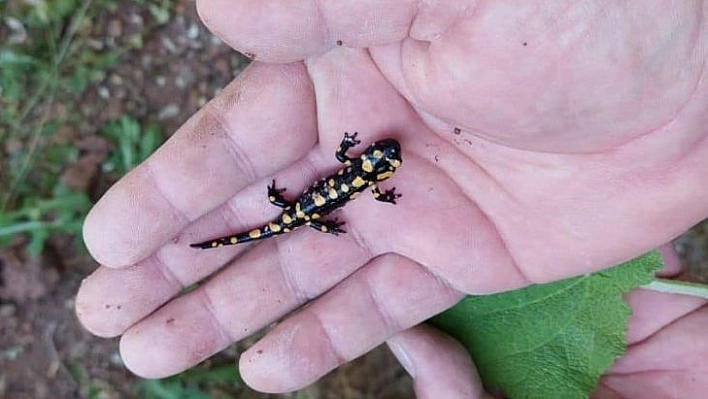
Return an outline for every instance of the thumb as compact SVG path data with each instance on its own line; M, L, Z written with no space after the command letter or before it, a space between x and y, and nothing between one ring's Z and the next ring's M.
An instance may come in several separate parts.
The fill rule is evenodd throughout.
M470 398L474 399L491 398L483 389L481 381L471 360L469 355L459 342L428 325L419 325L394 335L387 342L388 346L413 379L416 397L420 399L429 398Z
M419 12L417 2L409 0L390 2L350 0L346 1L275 0L268 1L250 0L197 0L197 8L201 19L210 30L232 47L253 59L268 62L290 62L302 60L310 56L321 54L338 45L353 47L367 47L399 41L408 36L413 20Z

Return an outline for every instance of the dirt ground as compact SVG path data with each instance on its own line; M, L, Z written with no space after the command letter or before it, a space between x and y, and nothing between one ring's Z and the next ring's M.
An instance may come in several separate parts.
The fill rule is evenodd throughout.
M24 249L25 241L20 236L10 248L0 250L0 398L137 398L136 389L139 379L125 370L119 356L117 339L102 339L94 337L81 328L74 314L74 297L81 280L97 266L93 260L75 246L73 237L55 236L40 258L27 258ZM138 50L130 50L123 63L100 84L88 91L84 99L86 122L78 126L65 127L63 134L82 148L82 156L75 165L67 167L62 177L68 185L86 190L95 201L113 181L110 177L102 175L98 166L108 150L108 144L93 132L103 121L126 114L141 118L156 117L165 132L172 132L188 117L231 80L246 64L246 60L209 35L198 20L192 2L185 1L166 25L156 28ZM210 397L263 398L289 397L308 398L412 398L411 382L385 348L379 349L335 371L315 385L295 394L285 395L260 395L237 383L224 387L210 387ZM117 12L96 23L101 35L112 39L108 46L127 46L131 33L143 28L134 17L131 2L123 2ZM708 224L703 223L676 241L676 246L685 261L693 271L708 270ZM242 346L236 345L225 353L209 361L210 365L233 364Z
M141 121L157 121L167 136L178 128L190 115L211 98L248 64L248 60L226 46L207 32L197 17L193 1L178 2L167 24L156 26L146 8L131 1L119 1L117 9L92 21L89 43L103 48L106 53L113 51L124 52L119 66L99 83L86 91L79 107L81 116L59 129L52 140L68 140L81 150L80 157L75 163L66 165L60 180L67 186L87 193L96 201L114 181L116 177L102 172L99 166L111 148L111 143L95 132L104 122L127 114ZM18 236L10 247L0 250L0 398L101 398L121 398L144 397L148 394L135 394L140 381L123 367L118 351L118 339L103 339L94 337L80 327L74 312L74 297L83 277L98 266L84 251L76 249L75 242L81 237L53 236L40 258L28 258L25 252L26 237ZM404 398L412 396L410 381L385 347L378 350L332 373L317 384L298 393L286 395L265 395L251 391L241 383L205 384L199 387L211 397L254 398L296 397L301 398ZM207 370L220 365L232 365L245 344L240 344L213 358L202 368ZM163 398L185 397L163 392ZM60 103L52 115L63 112ZM179 383L190 383L190 377L184 377Z

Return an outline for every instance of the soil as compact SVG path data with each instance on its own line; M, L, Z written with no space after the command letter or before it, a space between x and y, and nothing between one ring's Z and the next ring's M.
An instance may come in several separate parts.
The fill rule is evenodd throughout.
M63 171L62 182L75 189L85 191L95 200L114 182L115 177L102 173L99 168L111 145L94 132L104 121L128 114L140 119L158 120L164 132L172 132L225 85L247 64L247 60L210 35L198 20L191 1L180 2L167 24L151 27L149 35L143 35L151 16L133 2L122 1L115 12L106 15L94 24L95 34L108 49L129 48L120 65L99 84L86 91L79 108L83 110L82 121L61 128L56 138L73 142L81 152L79 159ZM37 258L27 257L24 247L26 243L21 236L10 247L0 250L0 398L137 398L136 388L141 381L123 367L118 351L117 339L96 338L81 328L74 314L74 297L82 278L96 268L97 264L76 245L77 237L53 236L46 250ZM386 348L378 348L369 354L332 372L316 384L300 392L286 395L268 395L257 393L238 383L204 386L211 397L254 398L296 397L303 398L405 398L413 396L410 380ZM676 246L690 270L704 282L708 280L708 223L703 223L676 241ZM208 361L208 367L233 364L243 346L235 345L224 353ZM141 45L134 43L139 36Z
M96 131L105 122L127 114L142 122L157 122L166 136L175 131L192 114L214 96L248 64L248 59L229 48L207 31L196 16L194 1L178 1L166 23L158 24L145 6L133 1L123 0L112 10L91 23L83 39L89 45L101 47L105 53L122 52L121 63L98 83L86 90L77 106L81 113L58 129L51 139L52 143L70 143L79 150L79 158L63 169L60 181L74 190L85 192L96 201L118 177L99 168L114 145ZM80 237L54 235L39 258L26 255L26 237L18 236L10 246L0 250L0 398L98 398L102 399L144 397L138 390L142 381L124 368L118 350L118 339L95 338L81 327L74 313L74 298L82 279L98 266L80 246ZM316 384L300 392L286 395L267 395L252 391L241 382L201 384L199 388L214 398L276 398L285 397L318 398L403 398L413 397L410 380L387 349L383 347L331 373ZM235 366L236 359L247 343L241 343L207 361L202 367L206 370L223 365ZM64 105L56 104L43 111L55 117L67 117ZM24 143L7 143L15 146L10 151L20 149ZM190 383L186 376L177 383Z

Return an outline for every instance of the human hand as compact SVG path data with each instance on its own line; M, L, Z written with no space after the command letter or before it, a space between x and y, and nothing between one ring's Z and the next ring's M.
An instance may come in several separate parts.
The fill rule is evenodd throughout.
M627 338L628 346L626 354L616 361L612 368L603 375L592 399L637 398L703 398L708 384L705 374L708 369L708 346L705 339L705 326L708 321L708 308L704 299L694 297L662 293L641 289L636 289L625 295L633 313L629 321ZM461 398L476 399L490 396L483 391L475 370L464 348L459 344L430 327L421 325L395 335L387 341L393 352L414 378L416 396L420 398ZM665 268L658 274L665 278L677 277L682 271L678 259L669 245L663 249Z
M657 292L644 289L635 289L624 297L633 311L628 324L627 342L628 346L625 355L618 359L603 376L593 398L599 399L632 398L703 398L708 387L708 381L705 377L708 367L708 342L705 337L705 327L708 322L708 306L703 298ZM658 275L665 278L680 278L683 271L673 250L667 247L662 250L665 267Z
M88 329L103 337L123 334L121 349L126 365L139 375L155 377L176 373L285 316L317 297L310 305L286 319L240 358L241 375L257 389L282 392L306 385L334 367L454 304L465 293L494 292L590 271L628 259L665 242L708 213L708 202L701 184L708 176L708 141L705 127L706 79L702 79L703 33L695 10L661 13L644 2L635 9L576 13L573 5L558 14L539 5L500 10L500 3L478 3L474 13L446 6L414 12L406 5L381 9L374 19L362 3L343 2L305 18L307 9L290 2L264 11L259 4L200 2L200 12L211 28L238 49L266 62L307 60L303 63L275 65L256 62L176 133L156 154L114 186L90 213L85 226L86 245L103 266L85 281L77 299L77 312ZM187 244L256 225L278 214L265 200L264 189L273 176L293 193L336 166L333 152L344 131L355 131L372 140L392 135L402 142L404 164L391 181L404 196L395 207L376 203L364 196L341 210L349 233L338 238L307 231L286 235L253 247L244 246L197 252ZM217 275L188 294L175 298L179 291L219 270ZM619 34L615 28L626 20L637 25ZM334 49L336 41L367 50Z

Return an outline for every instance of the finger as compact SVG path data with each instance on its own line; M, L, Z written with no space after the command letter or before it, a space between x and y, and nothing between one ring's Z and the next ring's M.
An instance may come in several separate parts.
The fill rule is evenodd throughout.
M166 271L162 263L152 257L132 267L117 269L100 267L88 277L83 280L76 297L75 304L75 310L78 318L82 325L93 334L102 337L114 337L124 332L128 327L147 315L173 297L183 288L182 284Z
M365 47L400 40L408 35L414 17L419 10L416 2L406 1L382 3L378 1L329 1L321 2L305 0L293 1L284 0L267 2L257 1L199 0L196 5L202 20L209 29L232 47L254 59L270 62L290 62L304 59L309 56L320 54L336 46Z
M657 272L657 276L666 277L671 277L676 276L684 272L684 268L677 253L672 244L669 243L661 246L657 249L661 255L664 265L663 269Z
M170 239L192 221L222 203L250 183L291 163L304 154L316 141L313 93L305 71L300 64L270 66L261 64L252 64L214 100L196 114L154 154L111 188L89 213L84 226L84 237L89 250L96 260L107 266L118 267L131 265L145 258Z
M625 295L625 300L632 310L632 314L628 322L627 340L629 345L635 344L644 340L662 328L694 311L706 303L704 299L696 297L662 293L642 288L631 291ZM676 253L671 245L667 244L659 248L665 267L656 274L666 277L678 276L684 270Z
M304 230L303 234L293 233L286 240L272 239L258 244L208 281L186 294L168 303L127 330L121 339L121 354L126 365L133 372L144 377L157 378L172 375L190 367L281 318L299 306L326 291L350 274L371 257L367 249L359 247L351 234L336 237Z
M708 323L708 307L702 306L665 326L644 340L629 347L625 355L619 359L608 374L602 377L601 384L596 397L616 397L647 398L666 397L703 398L708 387L708 380L704 377L708 367L708 342L705 338L705 327ZM607 392L613 392L614 395L601 396Z
M266 392L287 392L308 385L342 363L362 355L397 332L406 329L451 306L463 296L448 287L417 264L403 257L391 254L377 258L297 314L284 321L242 355L239 364L241 375L248 384L258 390Z
M468 353L459 342L428 325L420 325L398 333L387 340L387 344L396 357L413 379L417 399L436 398L467 398L471 399L480 398L492 398L485 393L480 379Z

